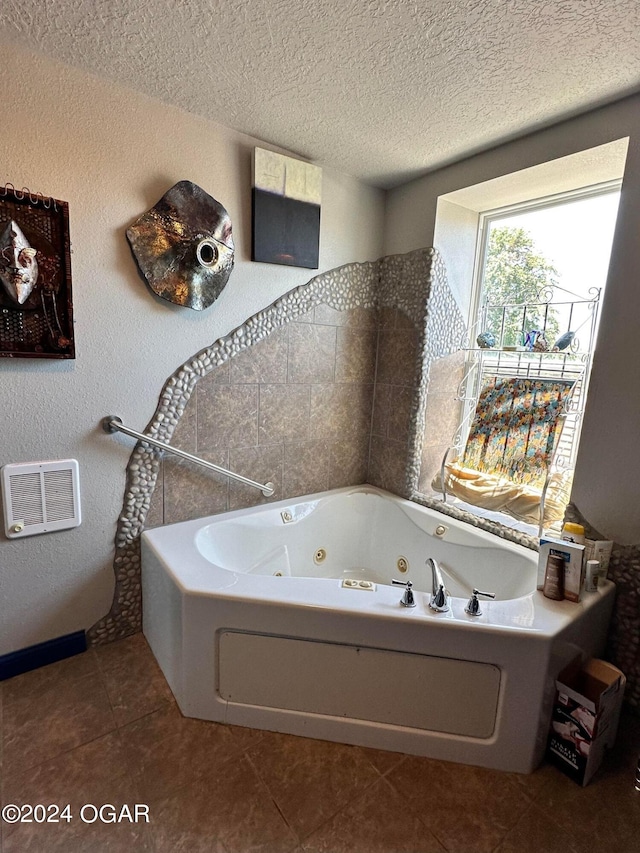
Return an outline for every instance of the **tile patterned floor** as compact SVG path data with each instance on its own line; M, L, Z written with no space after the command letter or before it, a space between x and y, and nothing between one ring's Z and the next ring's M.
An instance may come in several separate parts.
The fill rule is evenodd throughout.
M629 853L640 850L640 794L634 790L634 765L640 750L640 718L624 715L617 745L594 781L583 790L549 765L526 777L403 755L186 719L181 715L142 635L138 635L4 682L0 687L0 798L3 804L71 804L71 822L2 824L0 853L262 853L553 853ZM78 816L84 804L122 805L148 804L150 823L83 823Z

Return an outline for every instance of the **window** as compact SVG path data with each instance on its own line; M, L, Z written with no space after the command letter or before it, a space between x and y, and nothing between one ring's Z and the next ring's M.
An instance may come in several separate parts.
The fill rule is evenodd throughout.
M480 392L492 376L575 381L571 402L563 414L563 430L555 452L554 467L572 472L577 454L582 415L587 395L590 370L596 342L600 305L605 286L620 191L619 180L480 214L478 243L469 324L470 331L462 396L461 420L454 445L460 450L464 449ZM490 514L471 506L463 507L477 513ZM505 523L526 528L506 518Z

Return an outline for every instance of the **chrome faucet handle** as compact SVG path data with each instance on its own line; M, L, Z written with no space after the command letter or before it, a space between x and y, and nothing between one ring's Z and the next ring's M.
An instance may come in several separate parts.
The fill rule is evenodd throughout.
M447 594L443 584L439 584L439 587L436 593L431 596L429 604L429 607L437 612L448 612L450 608L448 602Z
M405 586L405 590L400 601L401 606L406 607L415 607L416 605L412 589L412 581L403 581L392 579L392 584Z
M496 595L495 593L488 592L484 592L474 588L472 592L472 595L465 608L465 612L469 615L474 616L478 616L482 615L478 598L480 596L495 599Z

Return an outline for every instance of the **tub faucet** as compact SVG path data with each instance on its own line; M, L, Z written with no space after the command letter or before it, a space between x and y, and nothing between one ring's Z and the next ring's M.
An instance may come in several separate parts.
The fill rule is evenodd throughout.
M440 567L434 558L428 558L425 565L430 566L432 574L432 592L429 603L430 608L438 612L446 612L450 609Z

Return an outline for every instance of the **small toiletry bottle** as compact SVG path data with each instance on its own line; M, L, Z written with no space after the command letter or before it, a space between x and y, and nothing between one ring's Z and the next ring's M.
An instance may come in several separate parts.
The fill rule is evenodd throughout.
M550 554L547 560L545 574L543 593L545 597L555 600L564 600L564 580L565 562L563 558L557 555Z
M585 544L585 529L583 525L575 523L567 522L563 525L561 536L561 540L572 542L578 544Z
M599 578L600 563L596 560L587 560L586 564L585 581L584 589L588 592L593 592L597 591Z

